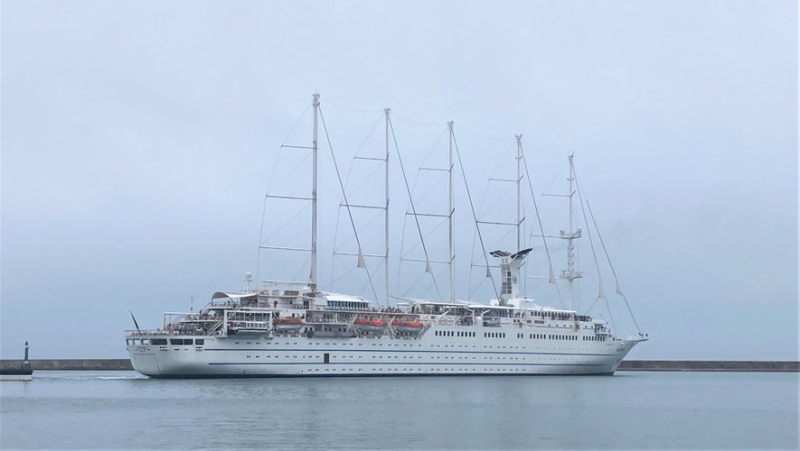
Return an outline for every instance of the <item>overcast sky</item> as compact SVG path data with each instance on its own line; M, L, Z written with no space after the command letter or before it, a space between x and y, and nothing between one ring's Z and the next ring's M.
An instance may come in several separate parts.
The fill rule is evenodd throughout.
M578 174L639 325L652 340L633 349L631 359L798 359L798 173L797 10L796 1L440 2L111 2L2 2L2 285L0 310L2 358L21 358L23 341L31 341L33 358L125 358L123 330L131 328L130 309L144 328L161 326L161 312L201 307L214 291L240 290L244 273L256 271L263 202L273 168L292 173L286 189L307 188L307 172L289 170L306 155L279 150L281 144L310 145L310 95L318 90L337 161L351 188L374 167L350 165L353 154L380 156L385 138L381 110L390 106L398 143L417 196L431 196L431 209L446 201L446 182L417 175L421 164L446 165L446 121L452 120L473 199L482 218L508 222L516 216L513 188L487 185L487 178L514 176L514 135L522 133L535 194L566 192L565 156L574 150ZM331 285L333 245L348 237L350 224L336 217L341 196L328 147L320 155L320 280L323 287L375 297L352 277ZM471 256L475 260L474 225L460 172L456 174L457 297L487 300L492 287L469 282ZM419 268L397 264L398 251L413 246L416 230L403 227L408 201L395 155L391 157L391 292L413 294L396 274L414 274ZM619 334L636 334L606 266L600 269ZM587 278L580 291L583 310L595 301L597 280L587 236L583 238L580 265ZM567 209L554 198L543 198L540 205L547 233L566 228ZM258 268L262 279L287 269L296 259L278 260L270 253ZM558 306L550 288L530 281L527 295ZM381 219L365 241L365 252L381 253ZM301 219L288 238L308 246L308 219ZM368 181L372 201L380 201L384 189L380 171ZM540 242L535 240L530 272L546 271ZM531 233L535 218L526 185L526 233ZM515 245L504 232L485 231L505 248ZM446 239L432 232L431 249L446 250ZM555 271L563 268L563 251L553 244ZM338 270L354 266L353 258L336 263ZM382 302L382 282L378 268L375 287Z

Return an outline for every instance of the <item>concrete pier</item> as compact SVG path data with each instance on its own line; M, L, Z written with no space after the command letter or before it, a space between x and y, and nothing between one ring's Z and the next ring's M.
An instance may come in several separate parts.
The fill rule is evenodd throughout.
M800 362L796 361L707 361L685 360L626 360L621 363L618 371L697 371L720 372L800 372ZM53 370L75 370L98 371L114 370L118 371L133 370L129 359L34 359L29 361L34 371ZM0 368L17 368L22 364L22 360L0 360Z

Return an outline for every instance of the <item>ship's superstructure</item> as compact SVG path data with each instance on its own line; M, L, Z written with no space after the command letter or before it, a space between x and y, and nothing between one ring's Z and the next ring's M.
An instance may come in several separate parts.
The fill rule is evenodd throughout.
M239 293L215 293L208 304L195 313L165 313L162 327L154 330L133 329L126 334L127 348L134 368L142 374L153 377L391 376L406 375L446 375L613 374L624 357L644 337L625 339L616 337L607 321L580 314L571 308L555 308L543 306L520 293L520 270L532 249L523 249L513 253L502 251L490 252L499 264L501 279L499 294L487 304L454 299L452 281L452 230L450 248L450 295L447 303L403 297L393 306L378 307L362 297L319 291L316 273L316 229L317 115L319 97L314 95L314 182L312 198L311 274L307 282L265 282L260 289L246 289ZM571 264L562 277L571 284L577 273ZM567 237L572 252L572 240L581 236L580 229ZM452 172L449 220L452 228ZM359 244L358 265L364 264ZM388 232L384 257L388 260ZM252 286L252 277L247 275L246 286ZM386 206L388 219L388 183Z

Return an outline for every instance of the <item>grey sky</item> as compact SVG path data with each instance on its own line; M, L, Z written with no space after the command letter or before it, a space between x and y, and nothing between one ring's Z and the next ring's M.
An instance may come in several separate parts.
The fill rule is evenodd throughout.
M186 310L192 295L198 308L215 291L240 289L244 271L255 271L263 195L279 147L317 89L340 165L344 168L386 106L390 106L407 169L414 171L452 118L474 197L483 197L486 179L521 132L534 169L534 188L540 193L571 152L637 320L653 340L635 349L630 358L791 359L798 358L797 5L792 1L712 2L74 2L5 1L2 5L2 358L19 357L24 340L31 340L34 357L125 357L122 330L132 327L127 310L133 310L142 326L158 327L162 310ZM330 281L330 254L339 193L328 154L322 154L320 281ZM466 279L474 229L462 185L457 192L459 280ZM392 248L398 250L406 197L393 158ZM625 335L633 333L619 298L608 296ZM307 120L289 137L293 143L308 144ZM594 282L586 280L583 305L591 303ZM582 267L593 272L584 241ZM463 281L456 290L460 298L471 291ZM606 292L613 293L613 279L605 278ZM544 300L552 296L531 291L527 294Z

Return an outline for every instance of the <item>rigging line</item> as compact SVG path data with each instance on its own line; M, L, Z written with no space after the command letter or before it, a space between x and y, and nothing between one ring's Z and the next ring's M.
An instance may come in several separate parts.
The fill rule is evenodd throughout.
M281 143L281 146L285 145L287 140L290 138L295 129L299 124L305 116L311 106L312 106L313 102L309 102L306 107L293 125L288 133L284 139Z
M490 248L494 248L496 249L498 248L500 243L506 239L512 232L515 232L515 229L511 227L506 226L504 227L508 227L508 231L495 241Z
M423 159L421 165L419 166L424 166L443 137L447 129L443 129L437 139L431 147L428 152ZM416 182L415 180L415 184L416 186Z
M596 297L592 303L586 311L586 314L589 314L596 303L599 298L600 300L599 296L597 299Z
M626 297L619 286L617 275L611 262L610 257L607 251L598 227L594 218L588 198L586 202L589 212L598 235L600 242L608 261L615 279L615 282L617 282L617 293L622 297L625 302L627 308L633 320L638 332L641 333L641 331L633 313ZM577 181L577 175L576 177L576 183Z
M306 269L306 267L310 262L310 255L305 261L300 268L300 270L289 280L300 280L300 275L304 273Z
M397 112L393 112L391 117L396 117L400 119L405 121L422 125L424 125L436 127L441 127L443 123L426 122L413 119L404 116L396 113Z
M590 244L594 258L598 271L598 278L602 287L602 280L600 274L599 266L593 244L592 237L588 222L588 219L585 212L581 185L578 179L577 173L573 165L572 170L573 176L574 176L584 218L585 223L587 227L587 234L589 237ZM612 324L614 323L613 315L610 308L610 304L607 300L605 302ZM631 311L631 316L636 324L635 318ZM637 326L637 331L638 329L638 323ZM595 227L597 228L595 222ZM629 305L628 307L630 312Z
M537 152L555 159L559 159L559 160L563 159L563 155L556 154L545 151L541 149L540 148ZM523 140L523 142L528 142L527 140Z
M493 138L485 136L472 132L469 131L461 127L458 127L459 131L463 132L468 135L481 139L489 141L503 142L507 142L507 138Z
M322 122L329 148L331 152L332 159L344 200L347 206L347 210L359 250L359 254L361 254L362 249L350 206L346 196L345 190L338 167L330 139L323 113L321 108L318 107L320 113L320 117ZM366 261L364 264L370 286L373 292L374 299L378 300L378 297L369 271L366 267Z
M313 103L308 103L306 107L291 128L279 147L276 162L272 169L267 186L267 193L271 192L273 187L272 183L273 183L276 172L278 166L277 162L280 161L281 154L283 150L283 146L292 134L296 128L305 116L312 104ZM265 202L263 217L266 213L266 197ZM291 174L297 169L298 165L289 172ZM277 185L283 182L288 175L287 174ZM301 164L304 163L308 156L301 161ZM259 247L263 242L259 240ZM262 232L263 230L263 219L262 221Z
M277 156L270 175L267 186L267 193L269 193L272 189L272 184L281 155L283 148L279 147Z
M352 168L354 163L359 155L359 153L366 145L370 138L373 134L377 127L381 122L384 116L381 116L372 128L367 136L362 143L357 149L351 163L348 173L347 181L346 186L349 184L349 180L352 172Z
M469 254L470 268L475 264L475 242L479 234L474 230L472 232L472 247ZM489 185L488 182L483 190L483 197L481 197L481 202L478 206L478 215L483 216L483 205L486 201L486 196L489 192ZM467 288L472 287L472 272L470 269L469 276L467 280ZM467 299L471 298L473 293L469 292L467 295ZM478 283L478 287L480 287L482 281Z
M396 151L398 157L398 161L403 177L412 210L423 250L425 255L426 262L426 273L430 263L430 259L428 253L424 240L416 210L404 167L401 154L399 148L393 126L392 118L390 117L388 121ZM433 280L433 283L436 288L437 294L439 291L438 286L432 271L431 276Z
M338 277L337 276L334 280L333 276L329 287L333 287L335 283L339 282L342 279L354 271L354 270L359 269L357 265L348 270Z
M542 200L544 195L547 191L553 184L562 174L565 168L568 164L568 163L569 162L565 163L558 169L553 177L545 187L542 191L542 194L539 199L540 203Z
M264 196L264 199L262 211L262 218L259 236L257 251L257 260L256 277L256 281L257 287L260 280L260 263L262 250L261 246L263 243L263 238L264 226L266 218L267 200L267 196Z
M526 177L531 194L539 228L542 232L542 239L545 249L549 265L549 277L554 278L552 260L546 240L544 236L545 235L535 195L533 190L532 183L527 163L527 160L524 148L520 143L520 152L525 170ZM563 300L557 283L555 283L559 299L563 305Z
M308 209L310 208L310 204L308 204L298 211L290 218L279 228L276 230L262 242L259 243L259 246L261 246L266 242L270 241L273 238L284 229L289 226L290 223Z
M335 224L334 235L334 251L331 256L331 279L330 286L333 286L334 280L333 281L335 266L335 258L336 256L335 251L337 250L336 243L338 239L338 231L341 212L341 208L337 208L337 215Z
M356 193L363 185L367 183L376 172L381 169L381 165L375 165L375 166L372 171L365 176L361 182L350 191L350 195L352 196L356 194Z
M451 132L455 149L463 179L465 184L465 190L470 203L471 209L478 233L478 235L487 268L489 263L487 254L483 239L474 207L469 188L468 183L456 138L454 133ZM490 271L489 274L494 292L497 299L500 298L493 276Z
M480 217L485 217L496 208L502 204L499 202L493 202L489 207ZM506 190L500 193L497 197L499 199L505 198L507 194L515 188L515 186L511 184L507 184Z
M438 300L442 302L442 297L441 293L436 285L429 283L424 287L420 293L419 297L424 298L425 294L429 292L432 286L435 290L435 294ZM423 281L425 274L424 270L414 281L413 283L406 292L406 294L417 287L419 283ZM444 271L447 267L443 265L437 274L441 276ZM434 276L433 272L430 273ZM435 281L435 278L431 279Z
M491 177L497 174L497 173L501 167L505 166L506 162L504 161L512 150L515 148L515 143L509 146L509 147L503 155L498 159L498 163L495 167L490 174L490 178Z
M480 259L480 256L475 259L475 251L477 236L477 232L475 229L473 232L473 237L471 249L470 261L471 267L474 265L477 259ZM479 215L482 217L483 206L485 202L489 187L489 183L487 183L479 206ZM470 271L468 281L468 287L472 287L472 271ZM474 292L471 292L467 295L469 300ZM482 283L482 281L478 285L479 288Z
M373 110L351 107L347 106L333 102L326 98L326 104L329 104L337 108L356 112L369 113L383 113L383 110Z
M443 219L439 222L439 224L429 231L424 235L424 238L429 238L445 224L448 222ZM401 254L401 258L407 257L409 254L419 246L419 243L411 247L403 254Z
M398 259L397 276L396 293L400 293L400 282L402 278L402 257L400 257L399 261ZM405 244L405 237L407 221L407 217L404 217L403 225L402 230L401 237L400 250L399 254L402 256L403 249Z
M379 212L375 213L372 218L367 220L358 230L358 232L363 232L368 226L374 222L379 218L383 217L384 215L383 213L379 211Z
M590 246L593 256L594 261L596 266L600 288L602 291L602 277L598 262L596 252L593 243L592 234L588 223L588 219L584 205L584 200L581 187L579 183L577 183L577 176L575 175L577 190L582 213L587 230L587 234L589 238ZM602 296L605 300L605 295L603 291L598 292L598 299ZM574 167L573 169L573 174L575 174Z
M485 281L485 277L482 278L473 291L472 289L468 294L467 300L473 299L472 298L472 297L481 287Z
M372 135L379 124L380 124L382 117L379 117L375 124L367 136L359 147L356 151L354 156L351 160L350 165L348 169L348 174L346 179L345 186L349 186L350 179L352 174L352 170L359 153L364 147L369 140ZM360 183L359 187L362 185ZM377 166L378 168L381 166Z
M269 187L268 194L269 194L275 189L279 186L291 176L311 157L312 153L307 153L306 156L301 159L295 166L285 173L283 174L283 178L280 179L280 181ZM277 168L277 161L276 166Z
M405 289L404 295L408 295L409 292L414 289L414 288L425 275L427 273L424 271L422 271L419 276L417 276L406 290ZM399 289L398 292L400 292Z
M421 196L417 198L417 202L419 203L423 201L434 193L436 192L436 188L440 186L447 179L444 173L439 174L437 179L434 179L434 183L427 188L422 194ZM415 192L417 184L419 180L419 171L417 177L414 184L413 191Z
M565 203L561 203L560 205L552 209L550 213L544 218L543 222L548 222L552 217L558 213L561 213L564 209L565 211L566 207ZM542 234L544 234L544 232L542 229Z
M486 201L486 197L488 194L489 187L489 183L487 182L485 186L485 189L483 195L479 204L478 215L483 218L483 205L484 205Z
M447 268L447 266L446 265L442 265L442 267L439 271L437 275L441 277ZM431 284L428 284L427 288L424 289L426 290L422 292L423 296L429 292L432 287L437 288ZM441 293L437 291L436 294L438 296L438 300L441 301L443 300L442 297Z

